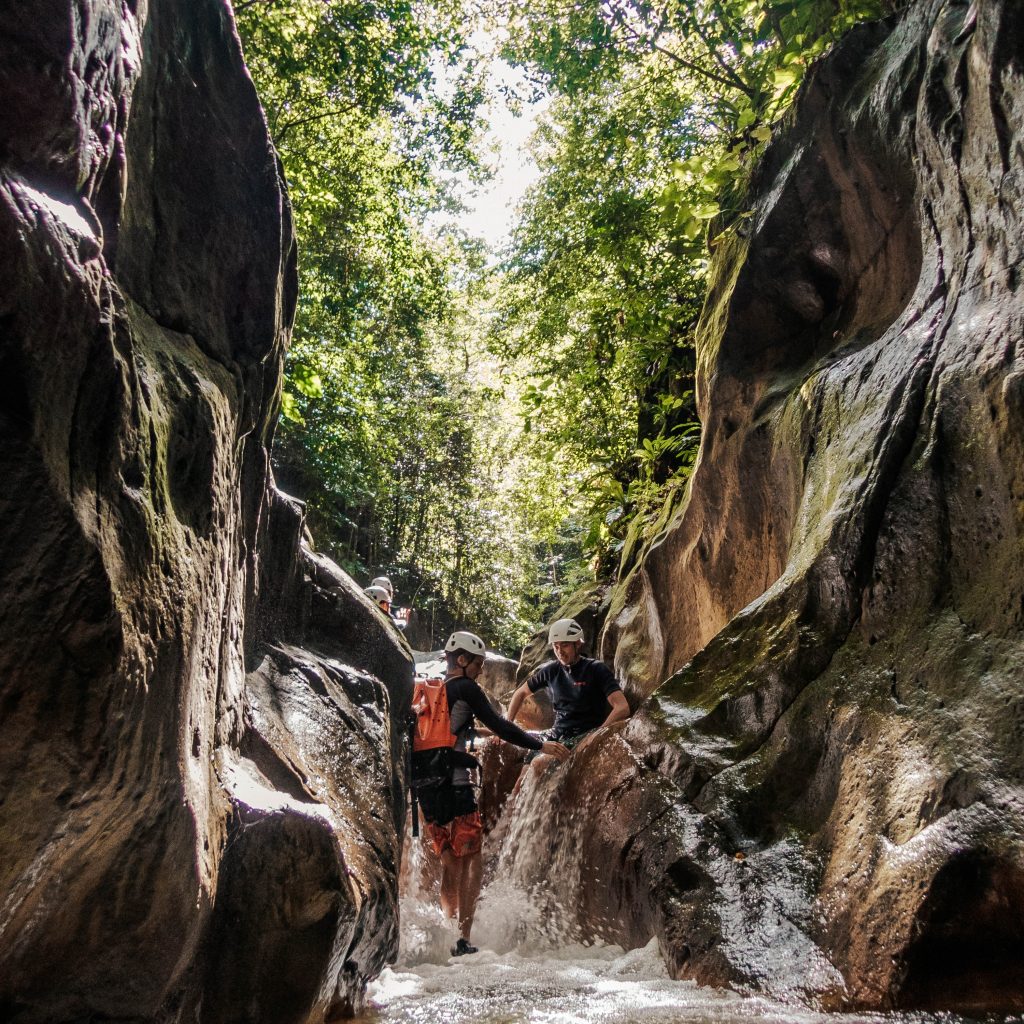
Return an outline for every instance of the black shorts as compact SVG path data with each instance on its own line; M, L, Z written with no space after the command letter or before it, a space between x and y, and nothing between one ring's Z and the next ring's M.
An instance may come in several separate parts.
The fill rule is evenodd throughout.
M553 729L540 734L538 738L544 741L554 741L559 742L571 750L585 738L593 733L597 729L592 729L569 736L556 736ZM528 764L543 753L540 750L529 751L525 760Z
M473 787L469 785L456 785L449 783L435 786L425 787L417 790L417 799L425 820L436 825L446 825L456 818L477 811L477 802Z

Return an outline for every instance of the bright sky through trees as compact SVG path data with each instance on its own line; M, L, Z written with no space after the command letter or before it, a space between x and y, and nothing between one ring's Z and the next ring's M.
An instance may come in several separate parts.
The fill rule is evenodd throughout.
M488 98L484 114L486 129L480 147L486 161L493 169L493 177L482 185L473 187L465 174L459 176L459 196L466 209L454 218L438 218L437 223L452 223L471 237L480 238L486 244L491 262L508 241L516 216L516 210L527 189L540 176L537 164L529 151L529 143L538 121L549 105L549 97L544 97L535 102L521 102L515 112L506 98L508 94L528 95L531 89L521 71L495 56L489 70L487 90ZM475 35L474 44L485 53L496 46L493 38L482 32Z
M467 213L460 218L460 224L468 234L483 238L493 253L506 243L515 217L515 210L526 190L538 177L538 168L528 151L527 145L539 115L547 105L546 101L524 107L521 116L514 116L500 100L494 103L487 143L496 150L496 173L494 179L476 195L467 198Z

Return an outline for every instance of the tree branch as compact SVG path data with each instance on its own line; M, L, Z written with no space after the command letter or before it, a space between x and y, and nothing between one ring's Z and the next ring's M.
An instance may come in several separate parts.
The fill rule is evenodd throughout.
M736 88L752 100L755 96L754 90L732 73L731 78L727 78L697 64L671 51L652 40L644 40L636 30L623 26L636 40L647 43L651 48L699 75L728 88Z
M307 117L294 119L284 123L276 134L276 143L282 142L290 129L298 127L350 112L355 109L355 104L349 104L342 107L336 108Z
M735 88L752 100L756 97L756 91L746 84L724 60L700 28L692 4L684 4L690 14L690 19L693 27L711 57L722 69L724 76L687 59L659 44L657 40L667 25L667 13L663 16L659 25L652 36L647 37L627 22L627 17L621 6L614 3L610 4L612 18L634 41L651 48L691 71L726 88Z
M725 87L737 89L750 99L754 100L755 92L724 63L702 34L698 33L712 57L724 68L725 76L718 74L687 59L659 44L656 37L646 37L638 30L627 23L625 15L621 8L612 6L612 18L632 40L650 48L698 75Z
M748 97L753 98L753 92L727 63L718 51L712 44L698 22L696 15L693 15L691 22L692 28L701 39L710 55L723 70L728 79L732 82L733 86L745 93Z

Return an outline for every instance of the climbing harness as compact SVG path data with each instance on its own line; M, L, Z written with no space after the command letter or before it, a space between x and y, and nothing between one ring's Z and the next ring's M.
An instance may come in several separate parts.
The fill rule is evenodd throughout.
M419 835L417 805L422 806L427 819L438 825L446 825L458 815L452 772L457 768L479 768L479 761L471 754L454 749L457 739L452 731L445 680L438 678L416 680L414 689L410 725L410 771L413 835Z

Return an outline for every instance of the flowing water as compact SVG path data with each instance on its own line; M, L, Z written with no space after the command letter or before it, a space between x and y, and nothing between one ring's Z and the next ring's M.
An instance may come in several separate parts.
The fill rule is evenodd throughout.
M402 946L398 962L369 987L367 1010L358 1020L368 1024L617 1024L737 1024L754 1021L769 1024L958 1024L964 1019L942 1014L823 1014L803 1007L669 979L654 940L644 948L626 951L612 945L587 945L559 940L557 925L532 909L534 903L505 884L494 883L483 892L474 929L474 941L481 949L476 955L454 958L448 954L456 933L437 908L421 900L405 899L402 908Z
M367 1010L357 1019L364 1024L601 1024L863 1024L963 1024L966 1019L947 1014L823 1014L796 1005L670 979L654 940L641 949L624 950L615 946L574 942L560 934L558 913L550 914L551 900L535 900L500 880L483 889L472 934L481 951L469 956L451 957L449 950L457 936L454 925L444 920L436 903L418 896L401 900L401 946L397 962L370 986Z
M420 843L409 842L401 914L401 945L398 961L370 985L363 1024L665 1024L737 1024L754 1021L769 1024L961 1024L966 1019L947 1014L828 1014L810 1010L794 999L782 1001L699 986L693 982L670 979L654 940L643 948L626 951L616 946L580 943L572 912L558 901L584 884L575 851L553 851L541 841L540 820L559 804L557 771L549 771L546 776L530 779L488 843L492 843L492 880L483 890L472 931L479 953L454 959L449 952L457 936L453 922L444 920L432 888L436 888L436 864ZM772 947L775 974L795 979L808 974L808 950L789 941L781 929ZM548 888L551 879L560 880L559 892ZM777 899L785 906L784 892Z

